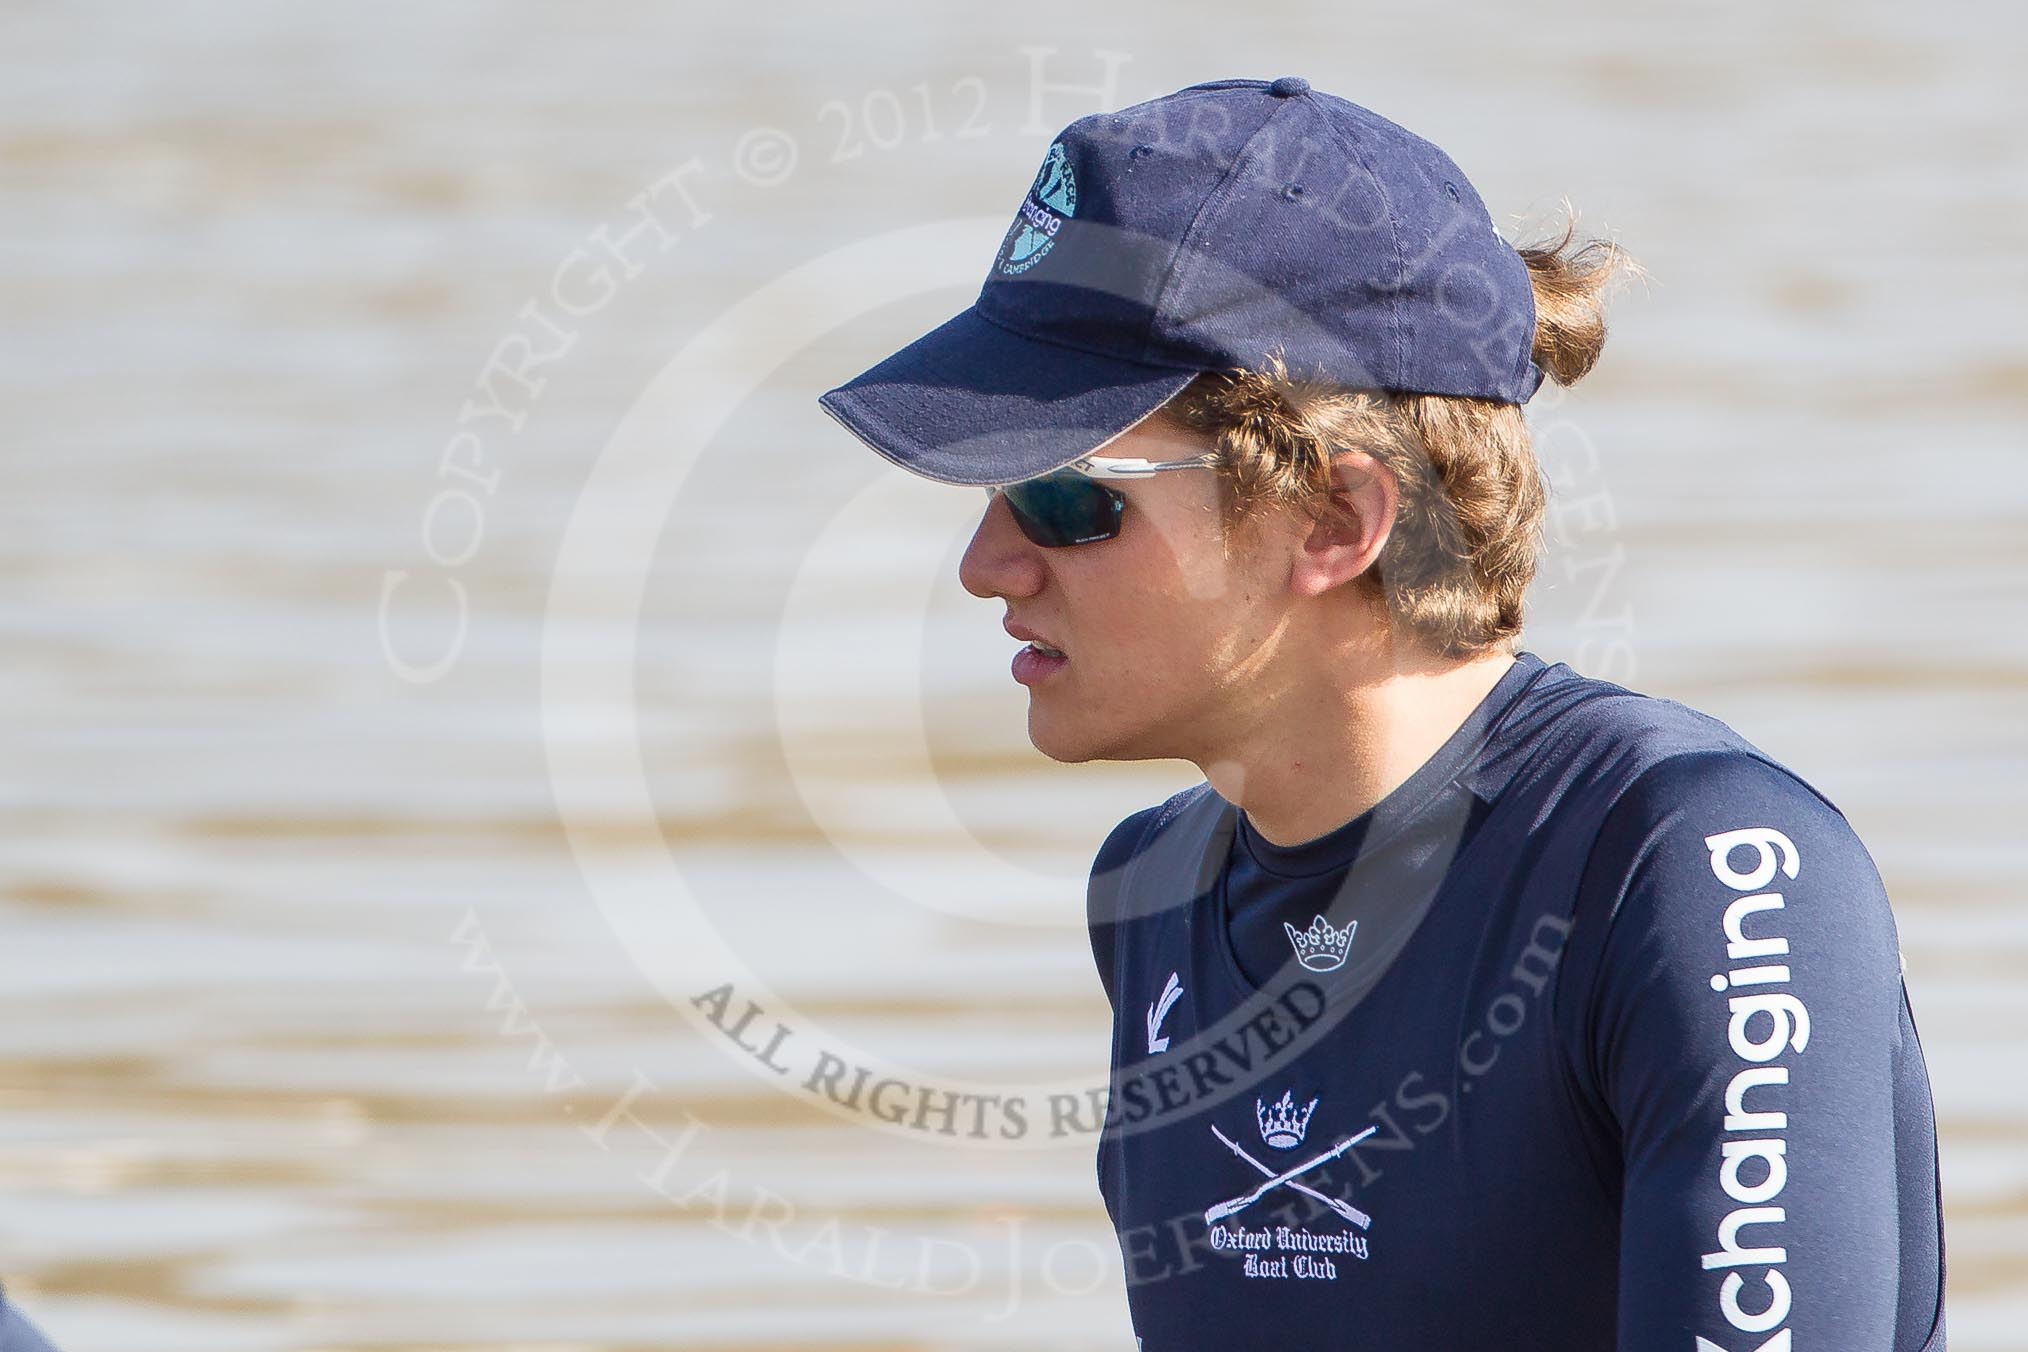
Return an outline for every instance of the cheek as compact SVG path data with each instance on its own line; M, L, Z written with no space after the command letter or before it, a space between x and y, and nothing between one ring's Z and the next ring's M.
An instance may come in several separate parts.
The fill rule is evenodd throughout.
M1232 631L1236 615L1208 585L1204 596L1196 595L1185 589L1118 596L1111 624L1120 641L1117 650L1133 668L1136 686L1160 687L1228 666L1234 653L1247 647L1247 638Z
M1218 554L1215 544L1209 552L1193 561L1194 566L1179 578L1175 604L1192 615L1196 626L1213 634L1241 634L1254 631L1271 592L1266 579L1240 559L1225 560Z
M1085 599L1077 614L1088 645L1096 639L1100 653L1114 654L1135 667L1136 684L1163 684L1171 672L1201 672L1229 667L1246 656L1268 631L1266 603L1272 590L1259 564L1236 551L1227 559L1214 519L1207 514L1169 525L1173 535L1157 530L1139 532L1117 542L1123 547L1091 560L1093 567L1060 577L1067 589Z
M1131 576L1141 581L1134 589L1144 594L1146 604L1171 612L1203 612L1231 604L1237 594L1243 593L1250 587L1238 557L1227 559L1212 520L1204 513L1193 513L1169 520L1132 542L1135 547L1128 562Z

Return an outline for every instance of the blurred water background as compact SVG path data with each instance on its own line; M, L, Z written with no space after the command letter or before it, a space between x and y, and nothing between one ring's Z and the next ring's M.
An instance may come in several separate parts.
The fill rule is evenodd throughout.
M2022 419L2027 415L2028 23L2007 7L1294 6L704 7L644 3L52 4L0 7L0 392L5 402L0 694L0 1278L69 1352L191 1348L1128 1348L1132 1337L1085 1135L1042 1150L933 1140L823 1111L759 1063L772 1020L854 1062L1005 1085L1091 1080L1103 1070L1105 1014L1080 926L1085 867L1114 821L1197 778L1185 764L1057 767L1029 748L998 606L965 596L953 573L978 503L889 470L818 413L813 395L966 305L1052 131L1077 116L1218 76L1298 74L1406 123L1453 153L1516 239L1567 195L1654 274L1621 298L1605 362L1574 394L1530 406L1560 501L1527 645L1545 657L1713 712L1819 785L1857 825L1893 895L1941 1118L1954 1347L2017 1348L2028 1319L2028 931L2018 858L2028 744ZM645 390L678 357L738 394L723 425L667 418L668 475L572 519ZM738 1047L684 1007L722 956L768 1007ZM891 231L943 222L947 237L881 248Z

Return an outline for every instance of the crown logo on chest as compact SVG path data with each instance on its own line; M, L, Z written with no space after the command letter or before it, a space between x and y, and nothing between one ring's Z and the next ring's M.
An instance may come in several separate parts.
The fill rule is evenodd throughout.
M1342 929L1334 928L1324 915L1318 914L1307 930L1300 931L1284 921L1284 928L1293 946L1296 958L1300 965L1311 971L1326 972L1336 970L1346 961L1358 922L1353 919Z
M1299 1109L1293 1102L1292 1091L1285 1091L1282 1097L1271 1107L1264 1106L1261 1100L1256 1099L1256 1114L1261 1137L1266 1144L1277 1149L1291 1149L1301 1144L1306 1134L1310 1119L1319 1101L1313 1097L1306 1106Z

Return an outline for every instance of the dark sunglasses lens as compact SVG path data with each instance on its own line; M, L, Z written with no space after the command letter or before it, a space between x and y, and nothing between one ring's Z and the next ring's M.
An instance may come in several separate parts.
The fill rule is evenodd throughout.
M1007 486L1002 490L1022 531L1033 543L1043 547L1061 547L1110 539L1118 534L1125 500L1121 494L1080 474L1048 475Z

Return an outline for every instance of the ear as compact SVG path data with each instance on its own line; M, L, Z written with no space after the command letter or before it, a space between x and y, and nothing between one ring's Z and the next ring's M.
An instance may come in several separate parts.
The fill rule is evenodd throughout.
M1399 486L1393 473L1368 452L1351 452L1338 455L1332 463L1332 502L1299 543L1293 563L1291 585L1299 595L1315 596L1347 583L1367 571L1380 554L1390 534L1400 502Z

